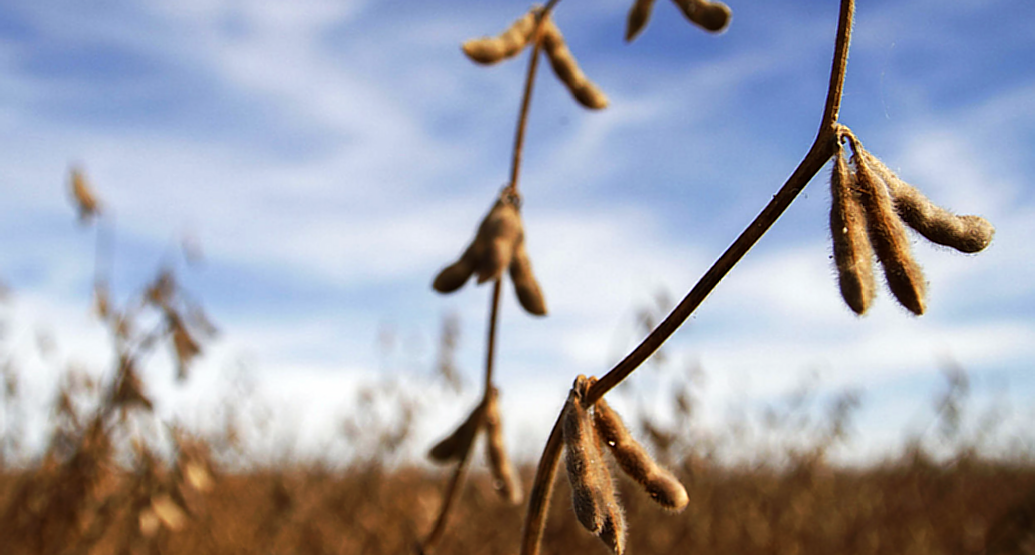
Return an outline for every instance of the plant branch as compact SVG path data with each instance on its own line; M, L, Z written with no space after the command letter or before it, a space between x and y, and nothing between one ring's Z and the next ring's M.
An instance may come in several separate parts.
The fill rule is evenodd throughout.
M437 544L445 530L448 516L461 491L475 441L473 439L465 450L447 486L443 503L438 517L432 530L424 541L418 547L418 553L425 553ZM492 381L494 362L497 324L499 311L502 277L494 281L493 289L490 300L490 309L487 340L487 351L485 365L485 375L481 405L485 406L493 390ZM484 413L479 416L476 425L475 440L484 423Z
M492 379L493 375L497 325L501 291L502 277L495 279L490 304L489 328L487 339L487 349L485 367L485 373L483 397L483 403L489 399L493 388L492 383Z
M822 121L818 134L809 151L791 175L762 211L719 258L668 316L628 355L589 389L584 402L588 405L592 404L633 372L648 358L682 325L726 275L746 254L783 214L797 196L830 158L834 152L835 128L842 94L854 8L854 0L842 0L830 83ZM560 455L561 439L559 416L542 454L533 485L522 541L521 555L538 555L548 503Z
M541 49L540 34L542 23L549 16L553 6L560 0L551 0L537 15L535 28L533 32L533 41L516 131L513 150L510 180L507 189L513 194L517 194L524 139L533 88L539 60L539 53Z
M453 474L447 487L443 504L438 517L432 530L424 541L417 546L418 552L423 555L433 548L441 538L445 530L448 516L456 499L457 499L462 488L472 449L468 448L464 453Z

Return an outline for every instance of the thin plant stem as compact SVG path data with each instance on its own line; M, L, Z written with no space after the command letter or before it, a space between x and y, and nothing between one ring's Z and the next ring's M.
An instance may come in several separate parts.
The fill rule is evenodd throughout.
M425 553L433 547L441 538L445 530L448 517L454 504L462 489L474 442L473 440L469 447L464 452L447 486L443 503L438 517L432 530L424 541L419 546L419 553ZM494 283L490 299L490 307L487 340L487 348L485 364L485 375L483 388L482 407L486 404L493 391L492 381L494 365L497 326L499 311L502 278L497 278ZM485 421L483 413L476 426L479 431Z
M483 398L483 402L487 401L491 395L493 374L497 326L501 290L502 278L497 278L494 283L490 304L490 312L488 329Z
M584 403L591 405L627 377L658 349L693 313L716 286L783 214L797 196L833 155L836 138L836 128L846 67L854 9L854 0L842 0L829 88L822 121L816 138L807 154L781 188L753 221L727 249L667 317L628 355L588 390ZM539 551L547 508L560 456L561 434L559 416L550 434L538 466L532 490L522 538L521 555L537 555Z
M560 0L551 0L538 14L536 20L536 26L533 32L533 43L530 56L516 130L513 150L510 180L507 188L510 193L517 194L519 177L522 158L525 133L530 105L539 59L539 54L541 49L540 34L542 23L549 16L553 6Z
M441 538L445 530L448 516L462 488L472 449L467 449L458 463L447 487L446 493L440 513L432 530L427 537L418 547L418 553L424 554L434 547Z

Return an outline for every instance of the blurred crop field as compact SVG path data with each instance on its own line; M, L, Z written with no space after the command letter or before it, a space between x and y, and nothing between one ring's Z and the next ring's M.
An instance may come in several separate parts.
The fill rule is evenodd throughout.
M5 553L356 553L385 554L407 553L431 524L441 498L442 479L437 473L405 467L388 470L374 463L333 472L316 466L270 468L238 473L216 473L211 491L191 496L187 484L170 480L175 468L131 469L82 453L77 458L32 469L6 470L0 478ZM786 554L855 553L1034 553L1032 522L1035 513L1035 469L1029 464L984 461L963 456L947 464L933 464L919 455L876 467L849 471L805 463L780 473L768 468L711 468L685 459L677 472L690 494L690 505L680 514L660 513L626 482L620 486L631 528L628 553L775 553ZM438 549L442 553L515 553L524 509L500 504L486 475L476 474L461 498L448 534ZM566 500L567 486L560 481L543 543L547 553L603 552L605 548L577 524ZM154 483L166 483L177 506L184 498L183 516L165 516L147 493ZM159 509L156 530L146 528L152 506ZM522 474L527 484L534 469L524 467Z
M106 396L99 384L70 372L52 409L52 432L44 454L26 459L11 431L4 439L5 460L31 461L0 466L0 533L3 554L181 554L388 554L411 553L432 525L443 499L446 470L397 456L400 446L413 441L406 423L354 430L353 439L365 452L345 466L285 459L281 462L250 460L236 439L242 430L227 429L204 437L173 427L158 435L147 424L154 418L143 398ZM976 438L962 432L957 418L966 400L965 375L948 373L950 388L934 401L941 408L927 438L912 440L896 458L859 467L829 463L828 451L845 438L855 401L849 396L839 399L828 412L794 427L794 442L771 441L748 462L724 460L714 438L705 441L686 410L665 428L644 418L637 431L660 461L675 472L689 492L689 506L679 514L661 511L623 477L618 487L629 523L628 553L771 554L880 554L1035 553L1035 466L1029 449L1019 449L991 458L982 455ZM437 553L497 554L517 552L525 508L501 502L483 462L477 459ZM607 549L577 523L571 509L567 482L561 477L553 496L544 542L544 553L604 553ZM7 373L4 409L14 406L18 379ZM795 407L784 407L781 414L768 414L770 423L796 421ZM527 460L519 469L527 492L535 468ZM386 388L367 392L405 405ZM788 437L780 424L771 424L771 438Z

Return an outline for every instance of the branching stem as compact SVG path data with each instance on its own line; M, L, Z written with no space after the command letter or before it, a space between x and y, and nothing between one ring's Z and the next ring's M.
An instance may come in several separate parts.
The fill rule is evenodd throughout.
M667 317L628 355L589 389L584 402L589 405L599 399L634 371L662 345L693 313L730 270L734 267L781 216L801 191L833 155L837 121L843 88L854 10L854 0L842 0L830 81L823 117L817 136L809 151L785 183L755 219L727 249ZM560 415L551 432L539 463L530 498L522 539L521 555L538 555L540 547L546 513L559 460L561 444Z

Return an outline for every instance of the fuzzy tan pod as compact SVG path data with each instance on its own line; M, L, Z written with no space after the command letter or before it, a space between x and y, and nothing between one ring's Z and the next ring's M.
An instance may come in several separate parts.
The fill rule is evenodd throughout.
M912 255L907 234L895 211L887 185L867 164L865 151L859 143L853 141L853 149L855 153L856 178L861 194L860 199L865 210L870 240L878 259L883 266L886 280L892 292L901 304L916 315L922 315L925 310L925 282L921 269Z
M535 29L538 8L534 8L519 19L515 21L502 33L495 37L485 37L468 40L462 44L462 50L473 61L480 64L494 64L516 55L528 44Z
M864 152L864 157L867 164L887 185L893 198L895 210L901 219L910 227L932 242L953 248L964 253L978 253L990 244L995 234L995 227L984 218L973 215L956 215L936 205L917 189L902 180L881 161L868 152Z
M600 438L609 448L619 466L625 474L641 485L651 498L664 508L675 511L682 511L690 501L684 487L671 472L657 464L640 444L632 437L621 418L607 403L604 399L598 399L593 408L595 428Z
M547 311L545 300L538 283L532 271L531 263L523 238L515 248L514 255L509 268L511 277L519 302L526 311L534 315L541 316L546 315Z
M626 42L630 42L636 38L646 26L650 18L655 0L634 0L634 3L628 15L625 38Z
M580 375L576 379L565 406L562 425L566 470L571 488L573 509L579 522L589 531L597 535L616 555L624 552L625 538L625 521L624 512L617 500L611 475L606 462L603 458L599 441L590 419L588 408L584 406L582 400L589 386L587 377Z
M523 228L515 201L505 196L499 199L481 223L474 239L457 262L445 268L438 274L433 283L434 289L445 294L460 288L476 272L480 283L499 278L509 266L514 253L515 246L523 237Z
M832 202L830 214L830 224L833 246L833 254L838 274L840 290L843 298L850 308L859 315L864 314L870 305L875 294L875 284L873 266L873 251L867 232L866 216L854 190L856 177L850 172L843 149L839 142L830 179Z
M513 505L520 504L523 496L520 484L514 467L506 453L503 437L501 415L498 404L498 391L493 388L486 402L485 411L485 424L487 435L487 453L496 491L505 501Z
M100 205L90 186L81 170L77 168L72 168L71 173L70 181L72 195L77 208L80 221L85 222L100 212Z
M456 290L469 280L471 276L477 274L479 283L500 278L504 270L509 270L520 303L525 310L534 315L541 316L547 312L544 296L534 275L525 244L523 226L518 208L519 198L505 192L482 221L474 239L461 256L459 260L440 271L433 283L433 288L442 293L449 293Z
M729 7L723 2L703 0L672 0L680 9L689 20L704 29L711 32L718 32L724 30L728 25L732 15Z
M428 456L431 460L440 463L444 463L461 460L469 450L483 422L483 417L485 408L485 404L479 403L453 433L438 443L429 451Z
M595 109L602 109L607 107L609 102L605 94L593 83L588 79L579 67L573 55L567 46L559 29L548 17L542 23L542 40L543 47L554 71L561 82L565 84L575 99L586 108Z

